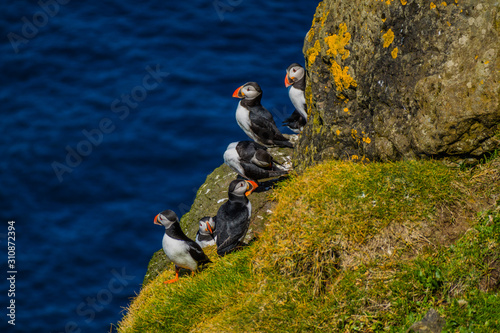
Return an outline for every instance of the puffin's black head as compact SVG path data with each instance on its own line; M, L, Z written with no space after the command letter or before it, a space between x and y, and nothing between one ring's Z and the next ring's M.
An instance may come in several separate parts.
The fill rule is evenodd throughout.
M285 86L288 87L294 83L298 81L304 77L305 73L305 71L303 67L297 63L293 63L287 68L285 80Z
M171 210L165 210L157 215L154 219L154 223L159 225L163 225L165 228L169 228L171 226L175 223L178 223L178 218L176 214Z
M214 231L216 226L214 218L210 217L207 216L202 218L199 223L199 230L200 234L206 234L204 235L213 234Z
M255 82L248 82L238 88L234 91L233 96L234 97L242 99L247 99L249 100L254 99L260 96L261 98L262 94L262 91L259 85Z
M254 181L244 180L233 180L230 184L228 190L228 194L231 195L239 196L241 197L250 195L258 186Z

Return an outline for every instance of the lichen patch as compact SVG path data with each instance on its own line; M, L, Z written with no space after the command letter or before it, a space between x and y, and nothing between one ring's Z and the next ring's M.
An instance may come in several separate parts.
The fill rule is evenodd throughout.
M397 58L398 53L398 49L396 46L391 53L392 58L395 59Z
M383 43L383 47L386 48L390 46L394 40L395 34L394 36L394 32L390 29L382 36Z
M349 50L345 49L345 47L349 42L351 38L351 34L347 31L347 27L345 23L339 24L339 30L338 34L336 34L329 36L324 39L326 45L328 46L327 55L334 56L341 55L343 60L347 58L350 54Z
M321 46L319 40L316 40L316 41L313 47L309 48L307 51L307 58L310 66L311 65L315 62L317 56L320 54L321 50Z

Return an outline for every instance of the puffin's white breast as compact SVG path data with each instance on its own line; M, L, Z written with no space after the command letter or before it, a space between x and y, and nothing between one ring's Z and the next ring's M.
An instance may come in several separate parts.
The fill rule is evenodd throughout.
M244 171L240 163L240 157L236 149L235 150L236 145L234 145L234 148L230 148L232 144L229 144L228 149L224 152L223 159L224 157L224 162L233 169L239 174L243 176L244 176Z
M254 134L250 128L250 126L251 122L249 116L250 111L246 108L242 106L241 105L241 101L238 105L236 112L236 120L238 124L247 135L252 139L257 142L259 142L259 140Z
M307 112L304 108L305 103L305 99L304 92L299 89L295 88L292 85L289 90L289 96L292 103L298 112L307 120Z
M174 239L165 234L162 241L163 249L167 257L176 265L183 268L189 269L193 271L197 269L197 263L192 257L189 252L189 246L186 242L179 240Z

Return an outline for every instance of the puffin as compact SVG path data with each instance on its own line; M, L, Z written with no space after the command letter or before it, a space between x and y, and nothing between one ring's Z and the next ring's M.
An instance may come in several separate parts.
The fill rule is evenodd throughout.
M304 126L306 125L307 121L297 110L293 110L295 111L284 121L283 120L283 125L287 126L288 128L294 132L294 133L299 134L302 132Z
M230 184L228 190L228 200L219 208L216 216L217 226L215 234L217 238L216 241L218 255L223 256L237 249L241 244L247 232L250 223L251 211L251 203L247 197L259 186L255 182L246 180L233 180Z
M307 122L307 109L305 99L305 88L306 84L305 79L305 69L297 63L293 63L286 69L285 85L289 90L289 97L295 108L295 110L290 117L286 119L283 123L296 133L300 133Z
M209 246L215 245L214 233L216 226L215 218L207 216L202 218L199 222L199 229L196 235L195 242L202 248Z
M276 146L281 147L293 148L293 144L280 132L275 123L273 117L269 111L261 105L262 91L259 85L255 82L248 82L236 89L233 94L233 97L241 99L236 110L236 119L238 124L249 137L256 142L267 147L272 147Z
M154 223L165 227L165 232L162 243L164 251L169 260L173 262L175 266L175 270L176 274L175 278L164 282L166 284L173 283L179 280L179 268L183 268L191 270L193 274L200 267L211 262L202 249L197 243L186 236L182 230L177 215L171 210L165 210L154 217Z
M287 173L287 171L279 169L275 166L278 164L268 152L266 147L255 142L250 141L231 142L224 153L223 157L226 164L241 176L247 179L257 181L261 179L278 177Z

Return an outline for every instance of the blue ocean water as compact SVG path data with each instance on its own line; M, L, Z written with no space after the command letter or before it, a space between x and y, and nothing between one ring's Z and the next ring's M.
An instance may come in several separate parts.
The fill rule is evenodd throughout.
M247 139L236 123L234 115L238 100L231 97L237 87L248 81L257 81L264 91L263 103L280 123L293 109L283 82L287 66L293 62L303 63L302 46L318 1L237 0L145 1L112 0L90 1L50 0L32 1L19 0L1 4L0 101L2 116L0 123L0 258L3 276L0 280L0 332L109 332L111 324L122 319L124 308L139 290L151 255L161 247L162 232L153 223L153 217L167 207L182 215L192 203L197 189L213 169L222 163L222 154L229 142ZM7 245L8 221L15 221L15 264L9 268ZM9 324L9 306L15 300L15 326ZM12 274L16 278L13 285L7 280Z

